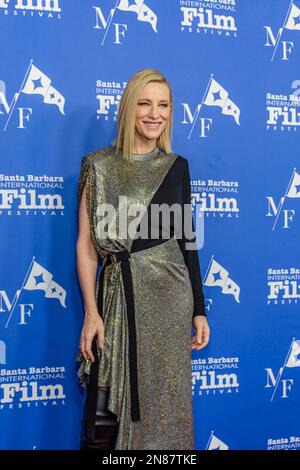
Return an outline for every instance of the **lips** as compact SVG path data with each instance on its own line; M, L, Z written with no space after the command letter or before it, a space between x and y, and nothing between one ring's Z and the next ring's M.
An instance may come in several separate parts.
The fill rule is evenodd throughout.
M158 128L161 124L161 122L155 122L143 121L144 124L148 127L154 129Z

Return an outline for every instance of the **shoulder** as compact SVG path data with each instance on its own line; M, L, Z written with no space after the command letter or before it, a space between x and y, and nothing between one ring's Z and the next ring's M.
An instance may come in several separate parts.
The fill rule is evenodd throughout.
M173 152L173 154L176 156L175 163L177 167L180 171L186 172L189 168L189 163L188 159L177 153Z
M86 154L82 157L82 160L87 160L91 161L102 158L108 157L115 154L115 147L113 146L105 146L107 147L103 147L90 152Z
M185 184L189 185L191 180L191 174L190 169L189 160L181 155L177 154L175 154L177 157L174 163L175 163L174 171L178 174L181 181L183 181L183 184Z
M171 153L166 155L174 155L176 159L176 162L179 164L184 166L185 165L188 163L188 159L182 156L182 155L175 152L169 152Z
M109 160L114 157L115 153L115 147L113 146L107 146L95 150L88 153L83 156L81 162L81 166L90 166L95 163L101 163L105 161Z

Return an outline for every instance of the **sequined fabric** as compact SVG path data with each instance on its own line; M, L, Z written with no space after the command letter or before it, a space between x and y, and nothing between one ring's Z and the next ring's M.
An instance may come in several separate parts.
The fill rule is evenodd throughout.
M188 271L176 240L172 237L164 243L131 253L130 264L132 273L136 320L138 380L141 420L136 422L131 422L128 353L128 331L125 296L120 263L114 262L106 267L103 284L103 310L102 315L105 326L105 345L101 351L98 347L99 365L98 381L110 387L108 409L117 415L119 426L116 449L176 450L194 448L190 342L191 322L194 302ZM102 239L98 228L99 216L96 209L103 203L112 203L117 209L120 195L128 196L128 204L142 203L146 208L177 157L174 153L167 154L159 148L150 158L127 161L120 152L115 154L115 147L107 147L98 151L92 152L83 158L78 185L78 210L84 184L87 189L87 206L93 241L104 264L108 253L131 249L133 240L130 236L124 239L117 237L114 229ZM81 385L85 386L88 382L90 362L85 360L79 350L77 358L79 364L78 374ZM117 229L121 222L117 220Z

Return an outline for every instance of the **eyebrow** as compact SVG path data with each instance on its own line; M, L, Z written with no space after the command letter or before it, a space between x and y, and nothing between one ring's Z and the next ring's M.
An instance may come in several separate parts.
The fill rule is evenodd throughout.
M137 101L146 101L150 102L151 100L145 98L141 98ZM169 100L160 100L160 102L169 102Z

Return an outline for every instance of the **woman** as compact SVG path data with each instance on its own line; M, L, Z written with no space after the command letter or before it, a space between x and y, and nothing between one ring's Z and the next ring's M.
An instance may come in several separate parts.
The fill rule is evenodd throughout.
M78 374L87 391L85 409L82 449L194 449L191 368L191 348L199 350L209 342L209 328L206 317L197 247L188 250L189 240L185 234L187 224L194 230L191 208L190 179L188 161L171 151L170 142L173 104L171 86L158 70L146 69L134 74L128 82L121 98L118 115L118 133L113 145L90 153L82 159L78 188L79 233L77 244L77 268L84 301L85 317L80 340L80 350L78 359L81 363ZM169 213L157 221L151 210L164 202L165 207L188 208L180 219ZM103 261L99 278L97 274L99 255ZM191 342L191 327L193 323L195 334ZM137 212L129 210L138 204ZM177 237L179 227L183 236Z

